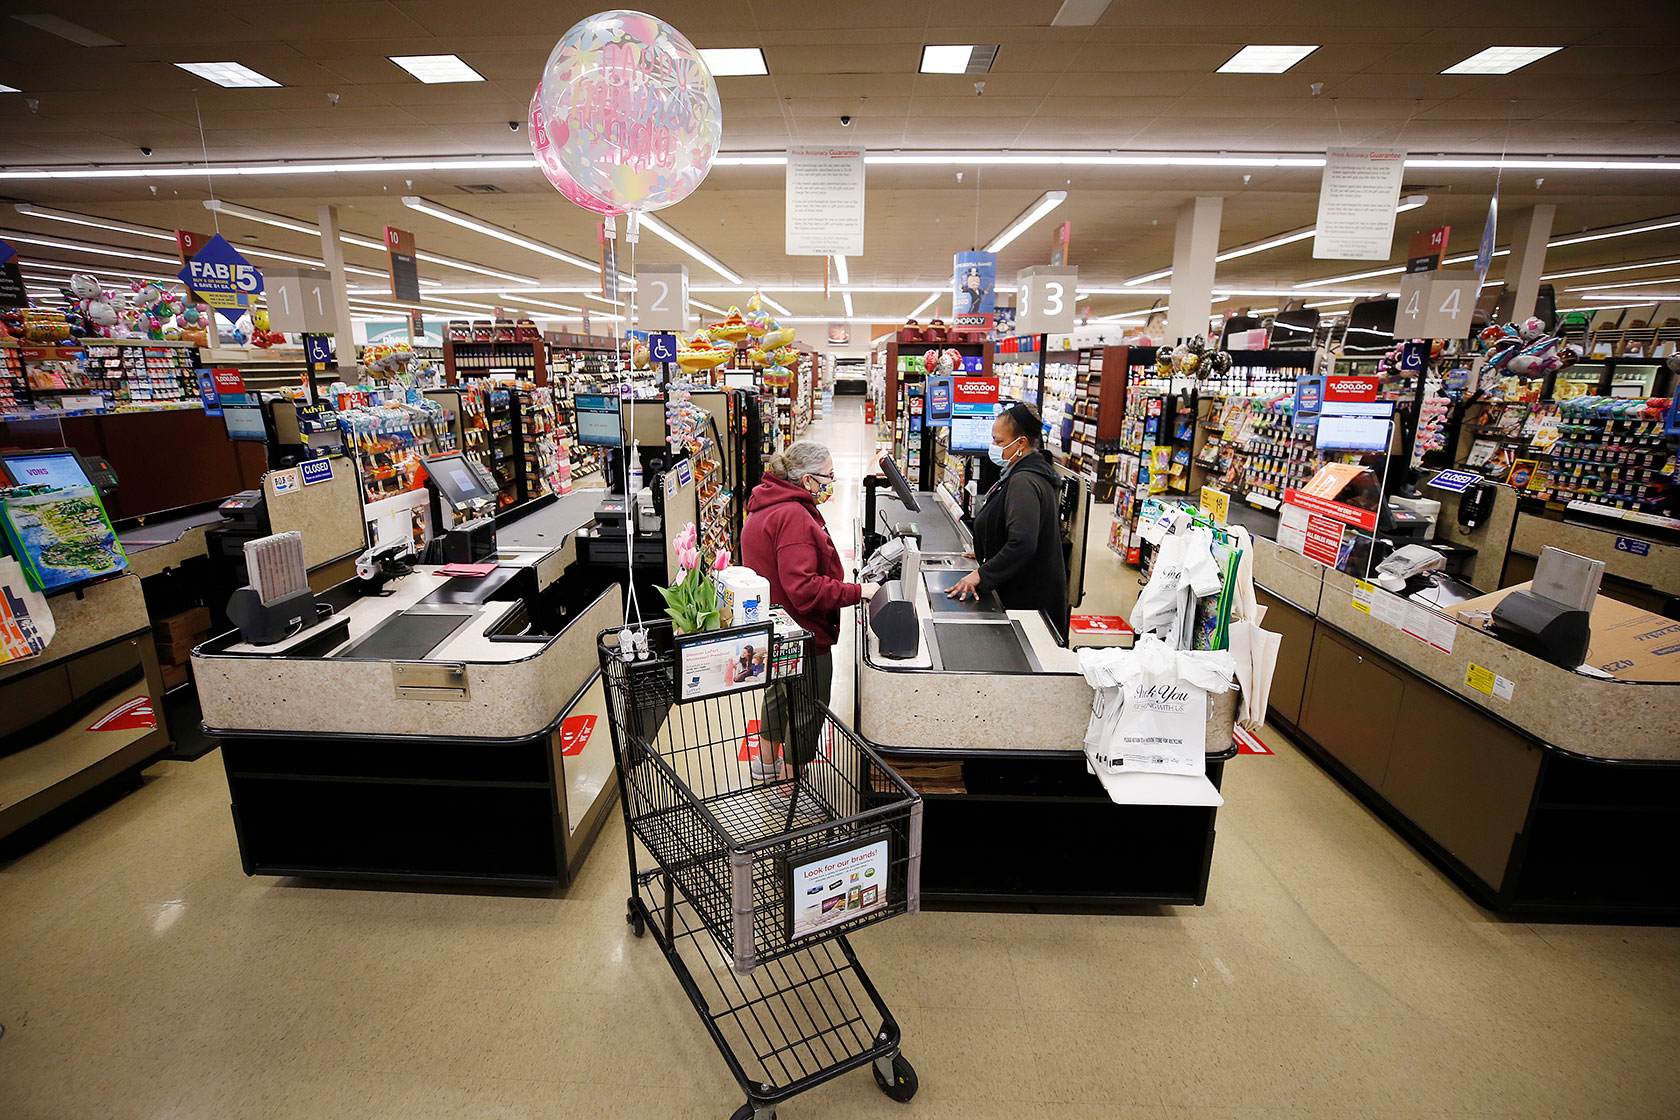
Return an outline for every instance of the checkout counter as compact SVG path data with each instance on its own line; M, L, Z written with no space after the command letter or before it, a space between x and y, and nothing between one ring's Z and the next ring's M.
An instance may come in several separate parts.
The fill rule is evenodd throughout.
M1415 576L1393 594L1276 544L1276 516L1231 502L1230 521L1243 523L1255 536L1254 578L1267 629L1284 635L1270 695L1270 719L1482 904L1518 917L1673 918L1680 910L1680 882L1662 860L1680 827L1680 683L1659 656L1680 640L1680 625L1630 609L1602 592L1592 614L1592 642L1583 669L1564 668L1509 644L1485 627L1499 579L1515 514L1514 497L1476 533L1453 523L1446 536L1476 550L1475 583L1440 575Z
M1200 904L1205 901L1223 764L1232 755L1236 693L1209 698L1207 780L1148 781L1159 775L1127 775L1117 791L1089 771L1083 748L1093 691L1078 670L1077 656L1040 612L1004 611L994 595L964 604L944 598L943 591L974 566L971 536L951 505L935 492L914 493L919 512L908 509L899 497L879 491L865 503L866 521L859 542L866 560L898 528L913 525L920 544L898 563L898 578L858 612L856 731L922 794L925 814L922 884L924 898L973 904ZM1114 858L1121 852L1147 853L1146 858Z

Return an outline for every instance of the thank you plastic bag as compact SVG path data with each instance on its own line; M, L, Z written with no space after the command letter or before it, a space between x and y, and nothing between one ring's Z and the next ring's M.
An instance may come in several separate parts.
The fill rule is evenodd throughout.
M1086 752L1092 764L1114 773L1141 772L1193 775L1205 775L1206 731L1209 692L1225 692L1231 687L1235 666L1228 651L1177 651L1155 636L1144 635L1133 649L1081 649L1080 667L1096 693L1086 739Z

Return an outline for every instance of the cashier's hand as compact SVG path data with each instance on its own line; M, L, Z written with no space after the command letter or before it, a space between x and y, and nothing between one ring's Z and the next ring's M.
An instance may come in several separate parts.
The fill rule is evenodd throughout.
M976 554L972 551L966 551L962 554L964 558L972 560L977 559Z
M861 584L861 597L862 601L869 601L880 589L880 584L873 582L865 582Z
M969 599L977 600L980 581L978 570L967 574L950 588L946 591L947 598L962 600Z

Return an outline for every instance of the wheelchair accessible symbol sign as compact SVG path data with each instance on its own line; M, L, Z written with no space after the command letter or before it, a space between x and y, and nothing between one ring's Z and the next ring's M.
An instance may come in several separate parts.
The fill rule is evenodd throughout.
M649 335L649 358L651 362L669 363L677 360L677 336L673 333L654 333Z

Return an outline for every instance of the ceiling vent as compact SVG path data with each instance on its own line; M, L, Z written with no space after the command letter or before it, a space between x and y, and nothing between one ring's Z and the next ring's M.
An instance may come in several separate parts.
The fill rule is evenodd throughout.
M505 193L503 189L493 184L466 184L457 186L458 190L466 193L483 195Z

